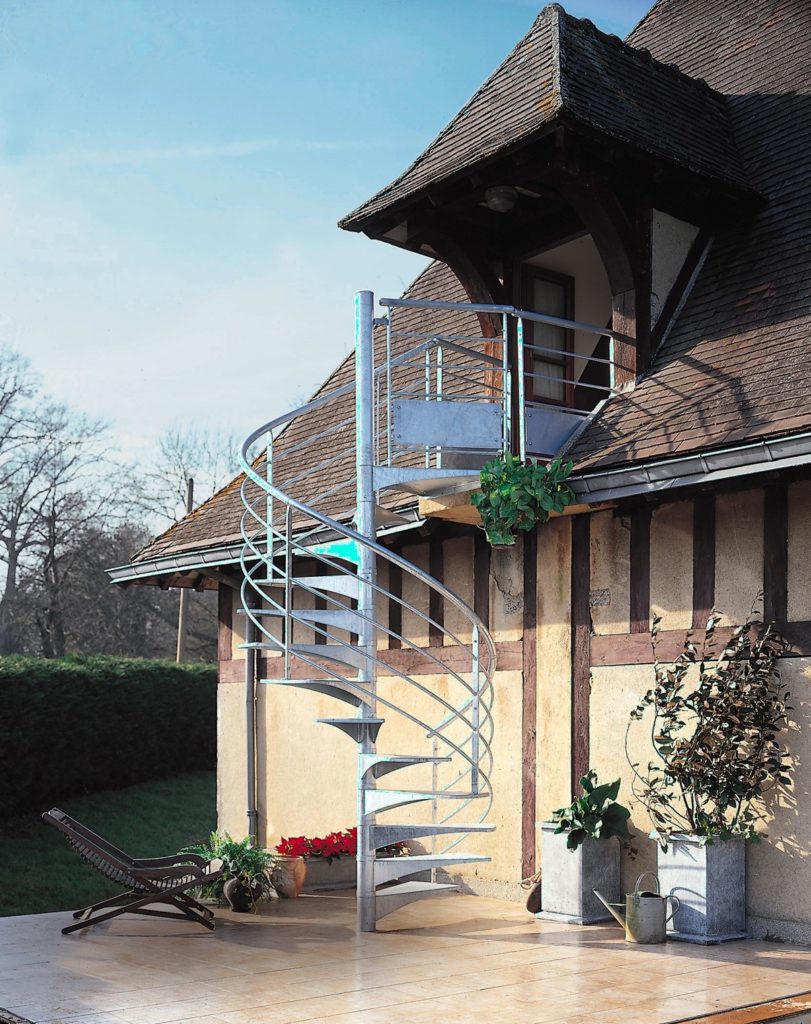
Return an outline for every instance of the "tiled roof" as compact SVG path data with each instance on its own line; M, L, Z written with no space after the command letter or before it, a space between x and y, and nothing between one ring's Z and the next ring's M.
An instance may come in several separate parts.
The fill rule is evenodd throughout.
M811 5L804 0L660 0L631 37L633 45L647 47L662 61L674 63L725 93L743 165L752 183L769 197L768 207L718 233L689 298L648 373L631 394L612 399L601 416L583 435L574 452L579 470L658 459L811 428L811 181L807 166L811 145L811 64L806 57L811 33ZM239 540L239 477L184 520L167 531L136 556L138 561ZM406 294L410 297L465 301L460 284L446 267L435 263L422 273ZM330 391L353 377L352 359L347 358L318 392ZM464 333L465 325L431 315L432 330ZM354 453L350 442L334 473L351 475ZM414 329L426 326L414 312Z
M341 221L340 226L358 231L378 215L418 195L422 191L532 140L559 122L583 125L704 175L746 187L723 97L704 84L651 57L650 53L597 30L591 22L570 17L558 4L545 6L528 33L436 139L401 176Z
M805 0L660 0L632 35L630 40L726 93L738 146L751 182L769 198L767 208L717 233L705 264L683 309L649 371L631 394L612 400L599 420L582 437L574 452L581 469L637 462L811 428L811 177L807 171L811 152L811 5Z

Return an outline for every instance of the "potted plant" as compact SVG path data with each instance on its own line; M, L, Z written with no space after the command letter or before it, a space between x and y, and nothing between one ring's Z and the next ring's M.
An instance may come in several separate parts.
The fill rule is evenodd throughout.
M596 772L591 770L579 780L582 792L569 806L555 811L551 821L541 822L542 910L537 916L542 919L579 924L589 924L610 920L609 914L592 892L596 887L611 902L618 902L620 894L620 849L624 847L635 853L630 844L631 836L628 830L629 810L616 802L621 780L599 785Z
M471 500L480 513L488 541L495 546L509 546L514 545L519 532L527 532L548 520L551 512L562 512L574 499L573 491L565 481L572 471L573 463L554 459L548 465L525 463L508 452L502 456L485 463L480 472L480 491L473 494Z
M208 860L217 859L223 861L223 872L215 882L202 888L200 897L221 902L225 900L234 912L256 911L258 902L264 898L274 898L276 894L270 875L277 858L272 852L252 845L250 836L236 842L228 833L222 834L215 831L211 833L206 841L186 848L181 852L198 854Z
M715 656L716 630L721 616L714 610L707 622L700 651L687 633L681 654L672 664L661 664L656 654L660 619L655 617L651 631L654 656L654 685L633 710L626 735L626 752L634 774L633 792L647 810L653 825L650 835L659 843L658 869L663 892L677 895L682 904L672 923L672 937L703 943L715 943L746 935L745 882L745 843L760 841L761 797L774 785L790 785L790 770L780 737L787 723L789 695L775 666L788 644L773 627L749 621L734 629L724 648ZM656 757L644 768L630 759L628 736L633 725L643 721Z
M279 856L276 870L279 881L277 887L282 895L298 895L306 883L308 889L319 890L354 888L356 881L357 829L353 827L342 831L331 832L321 837L307 837L303 836L283 838L275 849ZM399 843L394 846L378 851L378 856L392 856L408 853L406 843ZM295 863L303 864L303 872L294 872ZM302 875L300 882L295 875Z

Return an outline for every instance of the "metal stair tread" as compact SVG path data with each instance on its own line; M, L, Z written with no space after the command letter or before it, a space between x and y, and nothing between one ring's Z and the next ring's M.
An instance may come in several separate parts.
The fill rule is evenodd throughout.
M354 598L358 597L359 587L359 580L354 574L347 574L337 573L328 575L291 577L290 583L294 589L297 585L314 590L323 590L341 594ZM259 586L275 588L284 588L285 580L278 580L262 581L255 581Z
M419 865L429 862L454 863L476 863L489 862L491 857L484 855L443 853L445 854L424 854L387 857L375 857L375 864L395 864L400 865L415 864L419 866L414 870L424 870Z
M373 790L367 790L370 792L385 795L393 795L416 796L432 798L457 799L475 799L482 798L488 795L487 793L453 792L438 790L400 789L385 787L381 787Z
M479 479L480 474L479 470L450 469L417 467L375 466L374 471L374 486L376 491L394 489L422 496L433 495L468 489L472 479Z
M325 695L357 707L363 706L370 707L368 691L364 691L361 683L354 683L350 680L330 679L261 679L259 683L293 689L297 688L308 690Z
M387 886L376 890L376 896L397 895L418 892L424 892L446 890L453 890L458 891L458 886L451 883L441 883L410 881Z

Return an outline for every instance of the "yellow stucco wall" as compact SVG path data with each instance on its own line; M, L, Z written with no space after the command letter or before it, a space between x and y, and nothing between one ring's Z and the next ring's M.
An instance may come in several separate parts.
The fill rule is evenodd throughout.
M355 760L353 743L341 734L313 720L350 710L331 700L295 690L260 689L259 803L263 838L271 844L283 833L321 832L350 825L355 819ZM536 669L536 821L571 799L571 519L560 516L543 527L538 533ZM749 850L749 913L776 921L811 922L811 817L805 812L811 796L811 659L785 660L782 671L791 684L795 714L787 744L799 767L794 793L774 795L768 802L768 839ZM461 871L480 892L490 882L512 886L521 876L522 672L502 669L495 676L494 808L489 818L497 832L467 841L466 848L492 856L492 863ZM624 861L622 882L630 887L640 872L655 865L655 846L644 837L650 823L632 798L624 745L628 713L653 680L649 664L592 668L590 703L590 762L603 779L623 778L621 799L632 806L634 824L642 833L636 862ZM763 583L763 492L753 489L716 497L716 605L730 621L742 621ZM692 618L692 502L682 500L657 507L651 519L651 604L666 629L688 629ZM629 630L629 523L616 509L593 514L591 522L591 614L594 633L603 637ZM245 832L244 695L241 683L221 684L218 714L218 810L220 826L240 835ZM789 486L788 601L790 619L811 619L811 481ZM497 643L518 641L524 633L523 544L510 551L493 550L490 585L491 628ZM459 536L444 543L445 580L466 602L473 603L473 539ZM381 707L386 723L378 741L381 751L430 753L422 728ZM437 720L437 705L393 676L379 680L379 693L429 723ZM430 768L418 767L390 779L394 785L427 788L432 784ZM380 820L424 821L431 808L417 805L383 814ZM444 675L418 676L419 683L435 694L450 696L451 682ZM631 756L645 763L649 754L642 729L632 732ZM407 582L403 594L427 611L427 592ZM405 556L428 568L425 543L406 549ZM425 626L405 620L414 642L425 642ZM234 656L242 628L241 617L235 617ZM451 612L447 626L458 630L461 621ZM464 819L476 820L473 804Z
M774 792L766 802L765 840L748 846L747 913L771 921L807 924L811 923L811 819L806 812L811 796L811 659L784 659L780 672L791 688L794 713L784 740L796 771L793 788ZM639 831L637 860L623 857L623 886L631 888L641 870L655 869L657 847L645 837L651 823L631 792L632 773L625 756L624 743L629 712L653 681L652 665L592 667L590 703L590 763L604 780L622 777L621 800L631 808L633 825ZM761 489L718 495L716 502L716 605L724 614L725 624L737 624L744 620L763 585L763 497ZM661 506L653 516L651 532L651 597L653 606L663 617L662 628L679 629L689 627L691 602L692 510L689 502ZM789 620L811 619L811 484L803 482L789 487L788 592ZM651 753L646 730L642 724L631 729L629 751L631 759L646 765ZM595 543L592 531L592 581L609 579L612 569L601 564L603 557L617 558L603 542Z
M629 631L630 601L629 556L630 552L630 523L628 517L617 515L613 509L592 514L590 528L591 538L590 568L591 612L593 629L596 634L608 634L623 633Z
M547 820L552 811L570 800L571 712L570 660L571 656L571 520L564 517L551 520L538 535L536 684L537 702L536 729L536 798L535 821Z
M692 622L692 594L693 560L692 526L693 510L692 502L683 501L659 506L653 512L650 529L650 595L652 615L661 615L660 629L672 629L689 628Z
M259 686L257 704L257 795L260 841L271 847L285 834L320 834L355 824L356 750L349 737L315 719L353 713L351 706L296 688ZM453 875L474 889L504 894L521 879L521 726L522 672L502 669L494 675L494 767L492 775L494 802L487 820L497 826L495 832L470 838L464 850L492 857L492 863L454 869ZM459 706L464 700L461 685L448 675L419 675L414 686L393 675L378 678L379 715L386 720L378 738L378 750L393 753L447 754L444 744L426 739L426 728L438 724L447 711L432 695ZM246 830L245 707L242 682L220 683L218 709L218 826L242 837ZM494 630L498 639L521 639L523 624L522 549L495 556L491 581ZM445 580L462 599L473 604L473 538L459 537L446 540L443 552ZM405 769L381 782L397 788L431 789L451 781L452 766L418 766ZM432 819L429 802L381 812L378 822L420 822ZM427 612L428 590L404 576L403 597ZM409 612L404 613L405 631L414 642L423 645L428 637L424 622ZM403 556L427 569L427 545L407 547ZM458 816L458 821L477 822L483 810L484 800L475 800ZM232 654L238 659L245 653L237 648L244 630L243 616L236 616ZM448 629L460 631L463 618L452 609L447 616ZM421 723L416 725L384 702L403 707ZM430 839L416 844L415 849L431 850ZM450 731L450 740L459 741L463 733ZM297 606L312 606L306 596Z
M715 606L722 614L722 625L738 624L746 620L754 604L763 609L757 599L763 585L763 490L751 490L718 495L716 499L716 547Z

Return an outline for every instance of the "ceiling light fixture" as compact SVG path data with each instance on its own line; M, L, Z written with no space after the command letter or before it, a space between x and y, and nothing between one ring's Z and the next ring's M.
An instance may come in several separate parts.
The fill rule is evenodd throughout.
M518 196L517 190L514 187L506 185L496 185L486 189L484 197L486 206L495 212L502 213L506 213L512 210L517 202Z

